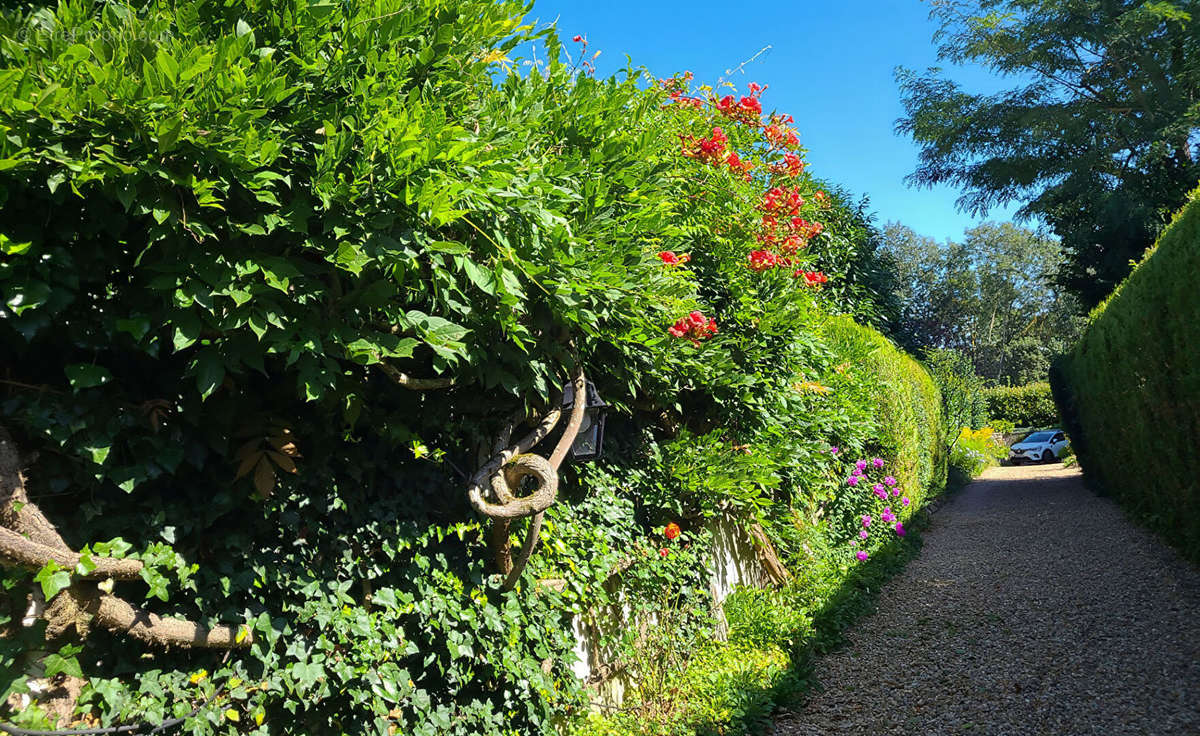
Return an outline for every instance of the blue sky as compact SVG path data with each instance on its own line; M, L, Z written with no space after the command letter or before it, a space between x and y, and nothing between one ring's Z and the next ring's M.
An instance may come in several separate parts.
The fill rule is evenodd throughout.
M713 82L769 44L772 48L739 73L726 77L742 90L752 81L771 85L763 98L764 108L793 114L814 175L842 184L857 195L868 194L880 224L896 220L939 240L960 238L964 229L980 221L955 210L956 189L911 189L902 181L917 165L917 149L910 139L893 133L894 122L903 112L893 70L899 65L921 70L938 64L932 36L937 27L928 18L928 5L920 0L841 0L837 2L801 2L748 0L722 3L672 0L608 0L600 2L573 0L536 0L532 16L546 23L557 20L564 42L577 33L587 35L590 51L601 50L596 73L604 75L624 66L627 56L660 77L690 69L699 81ZM973 91L994 91L1007 85L981 68L952 69L952 76ZM986 220L1007 220L1015 207L990 211Z

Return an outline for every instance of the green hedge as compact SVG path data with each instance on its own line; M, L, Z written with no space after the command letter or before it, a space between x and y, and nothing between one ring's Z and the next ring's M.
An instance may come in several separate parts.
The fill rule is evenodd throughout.
M1192 560L1200 560L1200 516L1195 512L1200 493L1200 296L1194 279L1200 271L1200 192L1198 188L1146 257L1106 302L1095 309L1079 343L1056 367L1053 376L1057 397L1083 471L1095 487L1116 499L1182 549Z
M824 332L832 347L843 358L863 366L874 378L863 383L871 388L881 454L895 461L893 473L903 486L922 498L944 487L947 475L947 445L944 439L948 432L940 391L929 371L917 361L875 330L859 325L844 316L826 322ZM921 505L914 496L914 503Z
M1040 382L1021 386L999 386L986 388L983 393L987 403L988 418L993 421L1009 421L1016 427L1043 427L1057 424L1060 420L1049 383Z

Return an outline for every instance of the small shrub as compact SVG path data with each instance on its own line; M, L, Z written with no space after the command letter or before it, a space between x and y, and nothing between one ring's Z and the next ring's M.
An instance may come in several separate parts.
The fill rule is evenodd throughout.
M996 464L1007 456L1009 450L992 427L984 427L978 430L963 427L950 453L950 464L968 479L976 476L987 468Z

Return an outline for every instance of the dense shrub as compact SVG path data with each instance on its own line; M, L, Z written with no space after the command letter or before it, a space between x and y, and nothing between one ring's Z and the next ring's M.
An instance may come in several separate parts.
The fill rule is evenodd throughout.
M1044 427L1059 424L1058 412L1054 402L1049 383L1042 382L1019 386L997 386L984 388L983 394L987 402L988 417L992 420L1010 422L1016 427Z
M633 68L604 80L567 61L556 35L522 26L524 4L512 2L148 2L135 6L77 1L0 10L0 422L22 450L29 492L73 547L137 557L147 565L139 580L115 581L114 592L153 613L232 625L253 644L230 655L179 648L161 651L101 628L53 641L54 668L85 680L76 713L101 726L185 717L192 732L546 734L586 707L587 695L571 669L571 620L613 603L611 580L620 576L631 612L673 622L648 639L631 629L609 643L622 663L650 669L654 650L679 654L665 663L681 673L710 636L706 523L720 515L757 529L796 567L826 547L830 582L854 566L845 542L853 515L875 501L844 492L849 457L882 456L918 501L945 473L935 390L918 367L873 333L826 320L832 310L870 316L868 281L819 270L868 251L863 227L837 234L820 223L856 222L857 214L810 178L784 115L759 118L757 90L728 105L680 78L653 82ZM579 366L612 405L603 460L561 467L559 501L547 511L532 564L508 591L494 561L513 546L467 502L467 480L514 421L520 434L561 401L561 386ZM100 589L75 570L4 570L0 697L25 691L47 627L18 627L34 578L48 598ZM538 43L548 61L522 75L512 53ZM24 726L48 725L34 706L11 716ZM661 530L671 521L682 531L669 546Z
M1200 430L1200 298L1193 279L1200 270L1200 191L1192 192L1187 204L1124 283L1092 313L1081 341L1052 371L1056 395L1081 467L1094 486L1109 494L1183 550L1192 560L1200 559L1200 516L1193 512L1200 499L1200 457L1196 439Z

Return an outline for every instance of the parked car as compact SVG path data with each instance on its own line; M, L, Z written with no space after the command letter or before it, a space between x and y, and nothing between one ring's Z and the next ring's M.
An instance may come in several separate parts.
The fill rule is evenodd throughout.
M1069 443L1063 431L1055 429L1034 432L1023 439L1011 445L1008 460L1010 464L1019 464L1025 462L1051 462L1061 457L1068 447Z

